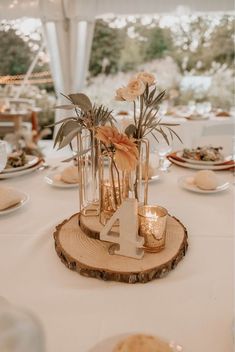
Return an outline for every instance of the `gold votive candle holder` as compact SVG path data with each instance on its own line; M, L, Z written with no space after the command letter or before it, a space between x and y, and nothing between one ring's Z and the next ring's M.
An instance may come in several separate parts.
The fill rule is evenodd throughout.
M104 181L102 187L102 206L103 204L102 211L103 211L107 213L112 213L116 211L118 206L121 204L121 197L119 188L117 184L115 183L114 187L108 182L110 181Z
M160 206L154 205L143 205L138 208L139 230L139 234L144 237L145 242L144 243L144 249L148 252L158 252L165 248L166 230L166 226L168 211L164 208Z

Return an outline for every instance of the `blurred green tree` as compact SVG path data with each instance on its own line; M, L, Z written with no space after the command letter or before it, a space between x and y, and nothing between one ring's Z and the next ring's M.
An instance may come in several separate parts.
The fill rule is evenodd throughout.
M115 28L111 28L108 23L100 19L96 21L90 59L89 70L92 76L95 76L102 72L106 74L113 73L117 72L119 67L119 62L121 50L123 46L123 31L119 29Z
M145 58L144 56L145 61L149 61L163 57L171 52L173 48L173 43L172 39L171 30L168 28L161 28L157 26L153 28L144 29L146 30L142 31L142 35L146 37L145 46Z
M33 58L32 53L27 43L20 37L16 33L15 29L10 29L6 31L2 30L0 32L0 44L1 42L0 49L0 75L10 75L21 74L26 73L29 66Z
M119 66L120 70L125 72L135 70L137 66L144 62L144 51L142 50L142 46L140 42L134 38L131 38L127 36L125 37L124 46L122 50L121 49Z
M234 64L235 49L234 45L235 33L235 20L234 16L223 16L219 24L215 29L211 35L210 44L209 48L208 53L210 57L210 61L213 60L218 62L227 64L229 66L233 66Z

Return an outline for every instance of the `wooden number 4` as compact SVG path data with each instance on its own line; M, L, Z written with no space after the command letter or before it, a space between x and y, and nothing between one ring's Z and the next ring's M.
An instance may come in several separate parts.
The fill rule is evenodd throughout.
M100 239L109 242L116 243L117 247L114 252L116 254L133 258L140 259L144 256L144 249L142 248L144 243L144 238L138 235L138 219L137 212L138 204L136 199L125 199L119 208L109 220L100 233ZM118 219L119 221L119 234L115 232L110 232L113 226Z

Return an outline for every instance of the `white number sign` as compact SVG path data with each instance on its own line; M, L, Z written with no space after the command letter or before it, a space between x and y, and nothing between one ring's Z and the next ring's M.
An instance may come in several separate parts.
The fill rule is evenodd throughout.
M138 219L137 210L138 204L136 199L125 199L119 208L109 220L100 233L100 239L106 241L118 244L118 249L115 249L115 254L129 257L137 259L141 259L144 254L144 250L142 247L144 243L144 238L138 235ZM112 232L110 232L113 226L118 219L119 221L119 234Z

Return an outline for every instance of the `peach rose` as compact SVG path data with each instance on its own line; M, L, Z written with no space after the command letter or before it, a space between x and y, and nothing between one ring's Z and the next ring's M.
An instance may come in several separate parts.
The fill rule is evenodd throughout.
M144 85L142 80L138 79L132 79L128 84L126 88L127 88L128 93L135 96L139 96L144 93L145 89L145 85Z
M116 90L116 93L115 100L119 101L123 101L124 100L123 95L123 91L125 90L124 86L123 88L120 88Z
M116 96L115 99L121 101L119 100L131 101L129 102L136 100L137 97L144 93L145 88L145 84L139 79L132 79L128 84L126 87L119 88L116 92Z
M130 102L135 100L137 97L136 95L132 94L131 93L128 89L128 87L122 87L124 88L120 88L116 91L116 95L115 100L120 101L130 101Z
M146 72L141 72L137 75L137 79L141 80L144 84L148 84L149 86L154 84L155 83L155 79L154 75Z

